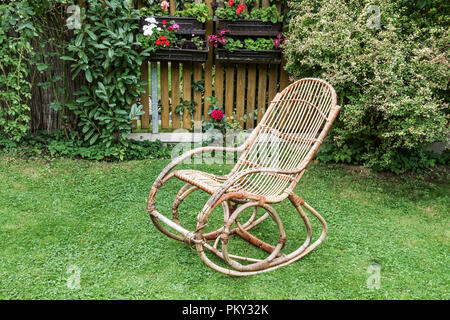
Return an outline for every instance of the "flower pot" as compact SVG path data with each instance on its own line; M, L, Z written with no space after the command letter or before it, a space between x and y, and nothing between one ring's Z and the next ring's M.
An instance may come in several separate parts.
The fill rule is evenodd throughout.
M180 26L177 32L178 35L189 35L189 36L193 34L198 35L205 35L205 24L198 21L194 18L186 17L164 16L158 16L154 17L158 23L159 26L162 27L162 22L164 19L168 23L174 22ZM143 25L147 25L145 18L141 21Z
M186 41L181 48L161 48L156 50L148 59L150 61L167 61L190 62L205 62L208 58L209 47L206 41L203 42L203 49L199 50L192 41Z
M256 51L244 49L239 49L232 52L225 49L220 48L216 50L216 60L218 61L232 63L245 63L268 64L281 64L281 50L272 50Z
M218 19L216 25L218 33L223 30L229 30L231 31L230 35L237 36L277 36L282 30L282 23L278 23L274 24L270 22L264 22L261 20L249 20L239 19L235 21L223 19Z

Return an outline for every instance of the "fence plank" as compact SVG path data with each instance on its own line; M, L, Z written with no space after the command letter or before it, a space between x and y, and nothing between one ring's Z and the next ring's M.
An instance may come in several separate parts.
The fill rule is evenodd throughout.
M235 65L233 64L227 64L226 67L226 85L225 106L225 115L230 118L233 114L234 98L234 77Z
M195 90L194 88L194 99L193 99L197 104L195 108L194 119L194 129L201 129L202 111L202 92L199 90ZM198 82L202 80L202 64L200 63L194 63L193 74L193 80L194 82Z
M254 126L254 115L255 107L256 85L256 66L255 64L251 64L248 68L247 94L247 110L246 115L247 113L246 127L247 129L255 127Z
M259 65L258 68L258 98L257 105L258 113L257 118L258 124L261 119L265 111L266 107L266 97L267 91L266 93L267 85L267 65Z
M171 94L172 92L171 100L172 122L172 129L176 129L180 128L180 118L179 114L175 112L175 107L179 104L180 100L180 82L179 67L179 63L177 62L171 62Z
M149 68L147 60L146 62L145 60L141 66L141 81L147 82L145 83L147 84L143 84L142 87L145 91L140 94L140 101L143 107L143 111L144 113L141 117L141 128L144 129L149 129L149 77L148 79L149 72L148 68Z
M186 101L190 101L192 100L192 96L191 92L192 88L192 83L191 79L192 73L192 63L190 62L184 62L183 65L183 100ZM191 117L189 113L187 108L185 108L183 114L183 128L188 130L191 129Z
M205 82L204 105L204 120L209 120L208 110L212 102L205 100L213 95L213 88L212 83L213 79L212 75L213 61L213 46L209 43L209 50L208 59L205 64L204 77ZM213 21L209 19L206 23L206 41L213 32ZM206 4L210 7L210 12L212 15L212 10L211 6L212 0L206 0Z
M268 98L268 102L271 102L272 100L275 96L277 92L278 76L278 70L279 66L277 65L270 65L269 68L269 79Z
M285 70L286 61L284 55L282 57L282 63L280 67L280 87L279 89L280 91L287 87L289 83L289 76L287 72Z
M287 87L289 83L289 76L285 69L286 64L286 60L284 54L282 56L282 61L280 67L280 87L279 89L280 91ZM280 10L282 10L282 12L285 16L287 14L289 9L288 7L288 3L286 2L285 2ZM286 26L283 30L283 32L287 31L288 28Z
M244 116L245 101L246 69L246 65L242 64L239 64L237 68L236 101L236 119L240 124L243 128L244 122L243 118Z
M266 103L267 95L267 65L259 65L258 68L258 100L257 105L258 111L257 120L258 124L264 114L267 106L267 101ZM270 5L270 0L262 0L261 3L261 7L269 7Z
M176 0L170 0L169 5L170 3L169 9L170 15L174 15L176 11Z
M223 97L224 97L223 93L224 83L224 68L222 63L218 62L216 62L215 71L215 96L223 107L224 107L224 101Z
M168 62L161 62L160 65L160 77L161 99L161 103L162 107L161 116L161 125L162 129L168 129L169 127L169 83L168 66Z

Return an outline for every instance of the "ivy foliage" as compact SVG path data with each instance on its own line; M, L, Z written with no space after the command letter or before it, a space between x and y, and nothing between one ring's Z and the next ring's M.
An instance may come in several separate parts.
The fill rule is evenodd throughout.
M111 1L87 1L87 9L81 9L82 28L73 30L75 34L68 48L69 54L60 58L71 61L73 77L80 76L84 77L87 82L76 95L77 99L67 106L78 116L78 125L83 139L91 145L101 141L107 147L119 143L125 143L127 134L131 132L132 122L138 115L143 114L141 104L137 102L140 94L142 92L139 68L148 52L139 52L138 45L135 35L139 26L139 18L138 11L133 8L131 1L109 0Z
M0 4L0 129L11 139L15 141L20 141L26 134L29 129L30 111L28 103L31 98L32 82L30 73L34 52L31 43L32 38L37 37L37 31L30 18L35 14L27 1L16 1L8 4Z
M295 78L318 77L329 81L336 89L342 110L319 156L321 160L362 164L377 170L388 170L400 173L410 169L416 170L432 166L436 163L425 149L431 142L448 141L450 65L448 59L448 48L450 40L448 2L440 1L337 0L331 1L301 0L291 2L291 11L297 13L291 20L284 47L287 59L287 69ZM377 16L376 7L381 14ZM425 6L432 2L433 6Z

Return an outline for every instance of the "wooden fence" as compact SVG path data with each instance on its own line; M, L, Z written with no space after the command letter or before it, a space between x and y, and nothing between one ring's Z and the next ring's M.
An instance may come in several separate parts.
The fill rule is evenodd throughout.
M206 98L214 95L223 107L227 117L234 115L244 128L253 128L261 118L267 105L271 101L278 91L284 89L288 84L288 76L284 69L284 58L281 65L253 64L236 64L215 62L213 54L214 50L210 45L209 57L206 63L197 63L159 62L159 97L161 104L161 120L160 124L162 129L176 129L181 128L192 129L192 120L197 121L207 120L210 103ZM151 87L149 79L149 62L144 62L141 68L141 79L149 84L144 86L145 92L141 94L141 101L145 112L141 117L141 130L150 129L149 98ZM179 114L175 113L175 108L180 103L180 99L189 101L194 100L197 104L192 118L186 109L181 120ZM209 20L206 24L206 38L213 33L213 21ZM270 0L255 0L255 6L269 7ZM275 4L281 12L287 10L287 1L280 1ZM199 83L204 80L204 92L195 89L194 83ZM176 0L170 0L170 15L174 14ZM205 0L210 8L212 0ZM142 7L144 1L139 1L139 6ZM244 4L245 0L241 0Z

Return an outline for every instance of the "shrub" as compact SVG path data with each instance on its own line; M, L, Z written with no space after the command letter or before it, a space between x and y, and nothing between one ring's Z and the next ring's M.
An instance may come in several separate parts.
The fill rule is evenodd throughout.
M57 130L51 133L44 131L40 131L35 134L28 134L20 144L8 138L0 133L0 153L7 155L17 155L23 157L40 157L53 158L62 157L79 159L112 161L137 160L163 158L170 158L172 146L164 146L160 140L155 142L147 141L124 140L125 147L115 145L108 147L103 144L90 145L78 137L78 133L73 132L68 140L65 134L62 130Z
M62 57L62 59L73 61L71 66L74 76L80 75L84 77L88 84L82 86L81 91L76 93L78 97L75 102L67 105L78 117L78 125L83 139L91 144L101 141L107 147L124 141L132 126L132 120L142 113L142 105L132 102L137 101L142 90L139 69L147 52L140 53L138 49L139 42L136 41L134 33L139 27L139 18L138 11L132 8L132 2L128 1L111 0L106 2L94 1L88 1L87 10L82 9L81 16L83 22L81 29L74 29L75 34L68 48L69 56Z
M420 7L412 1L365 0L331 1L304 0L291 2L291 9L297 14L292 18L284 47L287 59L287 69L295 78L318 77L327 80L335 87L342 110L319 157L326 161L331 160L363 164L378 170L388 169L397 172L433 165L434 163L423 148L431 142L447 140L449 115L448 82L450 71L447 54L449 41L448 18L444 13L449 6L435 0L435 8ZM373 23L375 18L372 5L378 6L381 12L380 27Z

